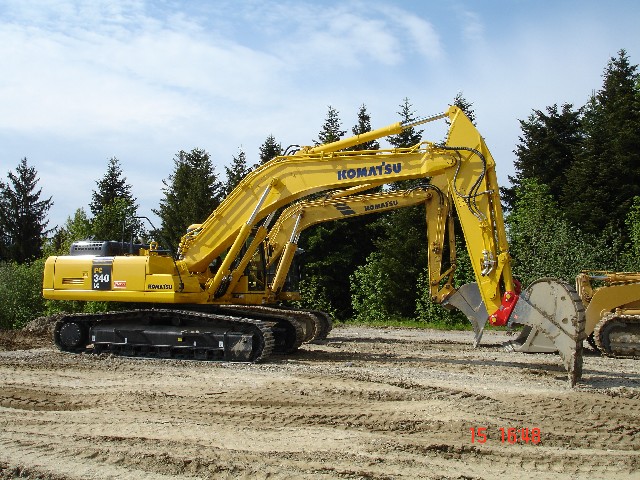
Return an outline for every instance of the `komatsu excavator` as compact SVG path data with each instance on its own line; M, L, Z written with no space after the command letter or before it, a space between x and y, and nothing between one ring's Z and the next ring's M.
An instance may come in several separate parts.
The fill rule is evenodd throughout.
M252 292L246 270L253 254L268 235L269 227L277 210L303 197L327 190L349 189L350 195L399 180L430 178L430 188L437 193L438 208L427 208L427 238L429 253L430 291L433 300L461 310L473 322L477 340L487 320L494 325L520 325L542 334L560 354L572 386L581 376L585 315L583 305L573 286L554 279L540 279L521 292L513 278L495 170L495 163L481 135L460 109L452 106L444 113L414 122L400 123L325 145L301 148L295 154L277 157L249 173L209 217L181 239L177 258L152 246L129 256L77 255L48 257L45 267L42 295L49 299L147 303L150 307L96 314L68 314L57 321L53 339L59 348L68 352L105 351L128 355L150 355L253 362L267 358L273 352L294 350L305 337L305 314L321 318L320 313L279 310L277 314L247 307L265 303L265 290ZM455 289L450 280L453 266L442 272L446 224L451 221L450 208L456 208L477 282ZM419 125L447 118L450 124L444 145L425 141L410 148L355 151L345 149Z
M435 208L440 208L442 200L438 197L441 192L431 185L427 184L406 190L395 190L359 195L352 195L350 190L335 191L319 199L295 203L283 211L277 221L269 231L264 243L266 268L274 272L272 280L269 284L269 292L273 299L288 300L296 296L296 292L283 292L283 287L297 251L297 245L301 232L319 223L335 220L352 218L370 214L386 212L397 209L423 204L431 208L434 198L438 199Z
M352 195L349 190L335 191L319 199L298 202L284 210L267 235L264 245L267 270L272 272L265 298L271 303L299 298L299 292L282 290L296 254L298 241L302 231L318 223L383 212L423 204L427 210L427 219L434 218L434 213L443 206L445 198L441 198L441 191L428 183L408 190L391 190L361 195ZM576 290L586 310L585 334L591 347L607 356L640 358L640 273L632 272L584 271L576 277ZM536 329L528 328L520 332L518 338L504 344L509 350L530 353L552 353L556 351L554 343ZM447 232L449 238L448 263L445 272L447 282L452 283L456 261L455 238L450 220ZM324 339L328 331L324 325L325 329L308 340ZM479 327L474 318L474 327ZM439 220L434 224L441 225Z

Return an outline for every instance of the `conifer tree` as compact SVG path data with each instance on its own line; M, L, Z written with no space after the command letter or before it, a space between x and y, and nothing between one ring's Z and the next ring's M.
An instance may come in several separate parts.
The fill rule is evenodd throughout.
M472 110L473 103L470 102L464 97L462 92L458 92L454 98L453 105L461 109L469 119L474 125L476 124L475 113L473 109Z
M371 125L371 119L369 114L367 111L366 105L362 104L358 112L358 119L357 124L352 127L352 132L354 136L362 134L368 132L372 130ZM378 150L380 147L378 140L372 140L350 148L353 150Z
M395 135L389 136L388 140L390 144L397 148L403 148L410 147L419 143L422 139L423 130L418 129L415 127L410 127ZM415 121L417 118L412 105L407 97L405 97L400 105L400 111L396 113L400 116L400 121L404 123L409 123Z
M304 250L305 278L302 284L303 294L308 307L325 309L328 304L332 312L340 319L351 316L352 311L349 287L349 277L358 265L364 262L367 256L373 249L372 236L367 226L372 220L371 216L352 219L345 219L321 224L303 232L299 245ZM329 107L327 117L318 136L321 141L315 144L324 144L339 140L347 132L342 129L338 113L333 107ZM358 123L351 129L356 134L371 131L370 118L363 104L359 110ZM369 145L358 145L353 149L378 148L377 142L370 142Z
M426 263L426 232L424 207L419 206L400 209L381 216L369 229L377 234L373 239L376 251L372 252L351 277L351 290L354 295L354 306L359 317L371 316L367 298L376 292L377 301L386 316L395 316L412 317L415 310L418 278ZM397 148L413 146L422 140L422 130L411 127L398 134L387 138L390 143ZM417 118L408 98L404 98L399 113L401 122L412 122ZM398 189L415 187L421 181L404 181L393 183L392 188Z
M427 264L425 212L423 205L401 209L391 212L380 220L379 226L383 232L375 241L378 252L381 252L378 260L383 268L389 271L386 277L387 283L383 288L386 292L387 303L386 308L391 314L406 317L413 317L418 292L416 286L421 272ZM411 127L397 135L389 137L389 141L395 148L405 148L413 146L421 142L423 130ZM400 122L409 123L415 121L417 117L412 105L406 96L400 106ZM424 179L396 182L391 187L395 189L401 189L412 188L424 182Z
M229 195L231 192L251 170L251 169L247 167L246 156L245 152L241 149L235 157L234 155L231 167L225 167L225 169L227 180L224 186L224 192L225 196Z
M321 130L318 135L318 140L314 140L315 145L322 145L340 140L345 135L346 131L341 129L342 127L342 123L339 117L339 112L331 106L329 106L327 116Z
M131 193L131 185L128 184L120 166L120 162L116 157L112 157L108 162L107 171L103 177L96 182L98 188L92 192L92 200L90 204L90 210L93 215L97 215L109 204L117 198L122 198L132 205L135 205L136 200Z
M186 232L188 226L194 223L203 223L223 199L224 188L215 171L209 153L201 149L195 148L191 152L180 151L174 158L174 171L168 178L163 180L164 188L162 189L164 197L160 202L160 208L152 210L161 220L161 236L158 240L162 242L166 240L175 251L181 238Z
M515 151L516 158L514 162L516 174L508 177L513 186L501 188L502 197L508 209L512 209L515 203L516 193L526 179L534 179L539 183L547 185L554 200L559 201L567 180L567 172L574 163L576 156L580 151L583 142L582 115L582 109L574 109L572 104L563 104L560 108L555 104L546 108L546 112L539 110L534 110L527 119L519 121L522 133Z
M28 166L27 159L23 158L18 165L15 172L8 172L9 183L0 182L0 251L0 259L24 263L35 259L40 256L45 235L48 233L46 216L53 203L51 198L40 200L42 189L37 186L39 180L35 168Z
M141 222L135 218L138 207L136 199L131 192L132 187L123 175L119 160L113 156L108 162L107 171L103 177L96 182L98 188L92 192L92 201L89 206L93 215L92 224L92 232L94 237L99 240L122 240L127 241L133 236L139 236L143 234L143 230Z
M274 158L283 154L283 150L281 144L277 142L274 136L270 134L265 141L259 148L260 153L259 156L260 160L260 164L264 164Z
M378 220L374 226L379 233L374 241L376 249L358 269L351 279L354 309L357 316L363 319L379 319L370 307L374 296L377 309L383 312L385 317L414 317L417 310L423 309L418 316L425 318L424 309L441 318L447 315L440 308L434 309L430 301L426 272L427 260L425 213L424 206L415 206L390 212ZM389 141L396 148L410 147L422 141L422 130L412 127L399 134L392 136ZM404 98L398 113L403 123L410 123L416 120L417 116L408 98ZM471 103L458 93L453 102L475 123L475 117ZM402 189L415 187L427 181L426 179L395 182L391 188ZM460 238L460 248L464 249L464 239ZM463 253L459 253L460 260L466 260Z
M611 58L604 72L603 86L593 97L585 108L584 130L585 134L584 147L567 173L567 181L563 189L562 204L570 220L587 232L596 234L625 232L624 219L631 208L634 196L640 195L640 96L638 66L631 65L625 50L620 50L617 57Z

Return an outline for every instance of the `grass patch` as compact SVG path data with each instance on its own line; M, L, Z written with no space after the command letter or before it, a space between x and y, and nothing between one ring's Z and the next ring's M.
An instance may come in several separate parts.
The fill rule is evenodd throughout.
M460 322L452 322L444 320L426 322L413 319L401 318L392 318L387 320L369 320L367 321L354 319L350 319L343 321L337 321L338 324L349 326L389 327L424 329L429 329L455 331L473 331L472 324L468 321L464 323ZM505 326L499 327L495 327L486 323L484 331L506 331L510 328Z
M453 323L445 321L434 321L426 322L403 318L393 318L385 320L362 320L350 319L339 323L346 325L355 326L388 327L427 329L448 330L472 330L472 326L470 322L465 323Z

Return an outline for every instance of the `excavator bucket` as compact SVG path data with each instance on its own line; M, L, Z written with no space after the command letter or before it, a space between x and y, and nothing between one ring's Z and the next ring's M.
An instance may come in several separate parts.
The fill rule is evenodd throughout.
M553 279L541 279L531 284L521 295L510 317L509 326L523 326L522 331L516 339L509 342L504 346L514 351L530 353L559 353L567 370L570 383L573 387L582 374L582 345L584 338L585 316L583 304L574 288L566 283ZM461 287L442 304L446 307L454 307L463 312L472 323L474 331L474 347L479 344L487 320L488 314L477 283L469 283Z
M442 302L442 306L446 308L454 307L466 315L473 325L474 335L474 347L478 346L483 334L484 328L488 318L487 310L481 296L478 284L475 282L462 285L455 293Z
M515 340L509 343L511 348L516 351L531 353L538 352L558 352L562 359L572 387L580 379L582 372L582 345L585 338L585 310L580 298L574 288L568 284L555 279L544 278L533 282L521 295L513 311L509 321L509 325L520 325L524 327L519 337Z

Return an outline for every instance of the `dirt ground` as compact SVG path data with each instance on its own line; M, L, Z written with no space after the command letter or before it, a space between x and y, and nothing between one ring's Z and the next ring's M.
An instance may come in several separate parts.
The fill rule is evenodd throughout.
M640 478L640 360L602 358L586 350L583 379L576 388L570 389L557 355L506 353L499 345L509 338L503 333L486 332L481 348L473 349L471 332L442 332L425 330L337 327L324 345L305 345L298 353L259 364L229 364L188 361L135 359L61 353L35 334L0 332L0 479L154 479L158 478L271 479L465 479L522 478L535 471L537 479L602 478Z

